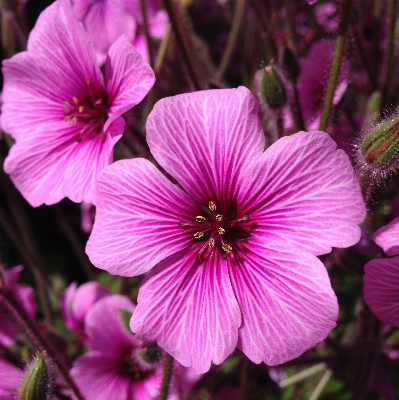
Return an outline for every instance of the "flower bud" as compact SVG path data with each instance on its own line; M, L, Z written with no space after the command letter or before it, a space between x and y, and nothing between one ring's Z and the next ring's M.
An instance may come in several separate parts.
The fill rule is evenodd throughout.
M272 66L268 66L264 68L261 84L261 95L267 104L271 109L278 109L282 108L285 104L287 100L287 94L285 86L283 81L280 76Z
M45 359L46 355L45 350L44 352L36 352L36 358L31 364L27 370L24 376L21 384L19 388L19 400L44 400L48 399L50 388L50 381L48 369Z
M374 126L367 135L365 135L360 146L360 150L364 160L370 167L388 171L397 168L399 165L399 116L397 113L394 118L384 120Z

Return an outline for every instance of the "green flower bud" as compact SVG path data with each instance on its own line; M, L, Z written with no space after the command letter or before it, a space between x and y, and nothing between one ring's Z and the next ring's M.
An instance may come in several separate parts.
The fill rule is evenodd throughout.
M46 351L42 352L37 352L35 360L31 364L27 370L24 376L21 384L19 388L19 400L44 400L48 399L49 394L50 390L50 380L49 376L48 367L45 360L46 356Z
M261 82L261 95L267 104L271 109L278 109L282 108L285 104L287 100L287 94L285 86L283 81L280 76L272 66L267 66L264 70Z
M384 120L374 126L363 139L360 150L365 162L372 168L376 168L380 170L389 170L397 168L399 165L399 115L396 115L395 118Z

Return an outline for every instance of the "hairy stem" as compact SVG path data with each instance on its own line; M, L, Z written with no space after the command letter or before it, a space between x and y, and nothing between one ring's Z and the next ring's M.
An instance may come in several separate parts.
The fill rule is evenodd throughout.
M346 35L349 23L352 0L343 0L342 13L338 31L333 58L324 104L319 129L323 131L327 128L329 120L333 102L334 95L338 79L341 63L345 42Z
M170 355L166 353L165 358L164 370L162 383L160 396L160 400L167 400L172 376L173 368L173 357Z

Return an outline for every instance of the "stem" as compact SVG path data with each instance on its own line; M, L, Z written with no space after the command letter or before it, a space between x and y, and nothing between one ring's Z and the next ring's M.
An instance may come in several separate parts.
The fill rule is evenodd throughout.
M338 32L338 36L336 40L335 48L333 58L327 90L322 113L319 129L323 131L326 129L328 124L332 107L334 94L336 89L341 63L347 30L349 22L350 12L352 0L343 0L343 5L342 14L339 26Z
M297 87L297 81L296 79L292 81L293 93L293 103L291 106L291 112L293 117L296 130L296 131L300 131L305 130L305 126L303 118L302 111L300 105L299 95Z
M306 379L311 376L321 371L322 371L326 370L327 366L325 363L319 363L287 378L279 382L278 385L281 389L283 389L289 386Z
M314 390L312 394L309 398L309 400L318 400L324 389L328 383L332 376L332 374L333 374L331 369L328 369L323 375L321 379Z
M155 62L154 67L154 72L157 77L159 74L164 61L167 47L168 46L171 32L171 24L169 23L166 29L165 35L164 36L161 42Z
M381 89L380 115L382 110L388 106L390 87L393 69L393 61L395 34L395 29L397 13L398 5L398 0L391 0L390 5L390 16L388 36L388 41L385 60L385 74Z
M275 114L276 119L277 131L278 138L280 138L284 136L284 123L281 110L277 110Z
M229 37L228 42L221 61L214 78L218 80L222 78L225 73L231 58L241 25L246 3L246 0L238 0L232 26Z
M200 81L198 73L195 67L196 64L193 57L189 40L186 27L184 25L184 18L182 14L180 3L175 0L163 0L165 8L168 13L174 32L184 60L188 68L189 75L196 90L200 90L204 88Z
M168 396L171 379L173 370L173 357L167 353L166 352L165 359L164 370L162 383L160 396L160 400L167 400Z
M146 39L147 48L149 56L149 62L152 68L153 64L153 57L152 46L151 37L149 32L147 15L146 8L144 1L145 0L140 0L140 4L143 21L143 26Z
M82 267L85 273L88 280L95 280L95 275L93 269L93 267L84 251L84 249L81 243L76 236L76 235L64 213L61 204L56 204L51 207L56 217L58 223L65 236L71 247L75 255Z
M49 340L45 337L36 324L14 298L8 290L0 288L0 306L13 321L15 321L26 334L39 351L43 351L45 350L54 363L59 372L78 400L84 400L84 399L75 383L71 378L69 374L69 369L65 361L60 356L58 351L53 346Z

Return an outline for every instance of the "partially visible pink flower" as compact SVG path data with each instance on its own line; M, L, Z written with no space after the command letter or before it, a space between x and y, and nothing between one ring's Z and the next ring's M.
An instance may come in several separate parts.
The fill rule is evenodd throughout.
M137 307L129 324L138 337L157 342L183 365L192 366L199 373L207 371L212 361L219 365L238 347L255 363L279 364L298 356L324 339L335 326L338 310L337 302L325 268L316 255L330 252L332 247L346 247L355 244L361 238L358 225L365 217L365 208L358 183L348 157L324 131L302 132L280 139L264 152L265 138L258 115L258 103L248 89L241 87L237 89L201 91L162 99L156 104L147 121L147 138L152 154L165 171L176 179L179 186L174 185L147 160L135 159L116 162L101 173L98 180L98 203L96 219L86 250L93 264L114 274L132 276L150 271L140 288Z
M23 371L12 364L0 358L0 400L17 400L18 398L17 393L20 382L21 383L23 376Z
M317 2L319 0L306 0L308 3L309 4L311 5Z
M375 232L374 240L384 251L390 257L371 260L364 266L364 297L365 301L372 311L382 322L393 325L399 326L399 230L399 217Z
M113 295L102 299L92 306L86 316L85 327L88 338L88 344L89 351L76 359L71 370L71 374L80 389L86 400L118 400L122 399L155 400L159 397L163 373L162 363L160 359L149 360L145 355L147 351L151 351L151 344L140 341L134 336L122 322L121 310L133 313L135 307L127 297L119 295ZM169 399L174 400L178 399L175 379L173 379Z
M329 39L321 40L312 45L306 58L300 61L301 72L298 78L297 84L299 95L299 99L306 129L308 130L317 129L320 122L321 114L327 85L330 72L332 57L334 50L334 41ZM336 105L341 99L346 90L348 83L348 63L343 60L332 104ZM290 114L286 116L288 128L292 123Z
M111 292L105 287L96 282L89 282L77 287L77 283L73 282L64 291L61 298L61 307L63 320L68 328L76 333L84 334L84 323L85 317L90 308L99 300L107 296L111 295Z
M105 66L105 77L96 63L94 49L88 39L87 33L72 12L70 0L57 0L42 13L29 37L28 51L20 53L3 63L4 80L2 118L2 128L16 140L3 166L15 185L31 205L54 204L67 197L76 202L84 201L94 203L94 186L98 172L112 161L112 148L123 132L124 121L121 115L142 100L154 83L154 73L125 37L120 37L109 49Z
M36 310L35 298L33 289L27 285L17 283L21 272L24 268L21 266L18 266L5 270L5 277L7 288L16 301L22 306L29 316L34 317ZM0 342L3 346L8 347L15 343L17 332L17 327L13 321L11 321L9 317L0 310Z
M148 51L143 28L143 21L140 0L73 0L73 9L78 20L82 22L89 35L90 39L97 50L97 59L99 64L103 63L109 49L119 36L124 34L140 53L144 59L148 60ZM160 38L164 35L168 22L168 18L166 12L159 9L160 5L160 1L156 0L146 0L145 3L149 34L153 37Z

